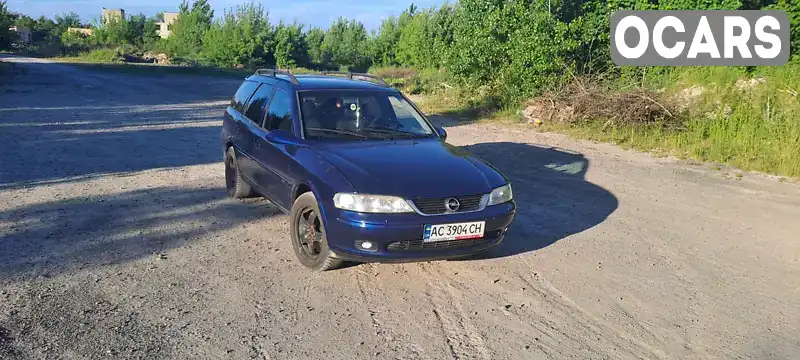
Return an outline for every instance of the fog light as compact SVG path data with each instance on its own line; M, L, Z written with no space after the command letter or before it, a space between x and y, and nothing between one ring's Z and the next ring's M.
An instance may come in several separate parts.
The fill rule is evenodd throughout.
M377 251L377 247L376 244L372 243L373 242L367 241L358 240L355 242L356 248L357 248L361 250L370 251Z

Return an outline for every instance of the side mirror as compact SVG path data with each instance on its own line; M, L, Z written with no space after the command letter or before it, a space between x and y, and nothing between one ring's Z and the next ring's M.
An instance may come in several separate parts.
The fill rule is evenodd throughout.
M439 136L442 140L446 140L447 138L447 133L443 127L437 125L435 126L434 126Z
M281 144L297 144L297 139L291 132L284 130L280 129L276 129L271 131L266 135L270 141Z

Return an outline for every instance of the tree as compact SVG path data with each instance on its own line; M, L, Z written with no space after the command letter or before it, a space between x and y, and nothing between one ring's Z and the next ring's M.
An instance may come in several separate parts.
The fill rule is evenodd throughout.
M505 23L506 19L502 19L502 5L500 1L482 0L461 0L456 13L456 25L454 29L452 50L449 54L446 64L448 69L456 76L466 81L473 81L477 83L485 83L491 80L492 76L505 60L505 44L507 37L500 25Z
M400 29L397 18L392 16L384 20L383 20L379 29L375 35L373 41L373 62L377 64L388 66L397 64L395 51L400 35Z
M286 25L281 21L275 30L275 38L274 57L276 66L283 68L292 68L308 64L308 47L302 31L303 26L296 23Z
M245 65L253 67L266 63L272 63L271 55L272 51L273 35L268 18L268 14L261 5L249 4L238 6L236 10L226 11L222 19L216 22L204 36L202 57L217 65L227 67L239 65Z
M64 32L70 27L81 27L81 21L79 15L73 12L65 13L55 16L55 21L56 27L53 34L59 36Z
M774 4L767 7L765 9L774 10L782 10L786 12L790 21L790 36L791 42L790 47L791 53L800 55L800 0L779 0Z
M396 45L396 61L402 65L421 67L429 67L435 64L437 58L433 48L432 23L432 17L430 11L425 11L421 13L410 14L410 19L401 30L399 38Z
M48 42L58 39L63 32L58 32L58 28L56 23L52 20L43 16L42 16L36 20L34 26L32 27L33 35L33 41L37 43Z
M83 34L76 32L65 31L60 37L62 49L65 54L74 54L90 50L90 49L96 45L95 40L97 38L84 36Z
M29 16L24 14L12 14L13 19L14 17L13 25L33 29L36 27L37 21Z
M738 0L662 0L658 2L658 10L738 10L742 5L742 1Z
M5 1L0 0L0 49L8 49L16 36L9 28L13 23L12 15L7 9Z
M107 46L120 46L128 44L133 44L137 36L131 23L127 19L118 17L111 17L106 21L96 30L95 35L98 38L99 42Z
M156 24L156 17L148 18L143 14L137 14L139 15L134 15L127 19L128 34L133 37L127 39L129 44L135 45L143 49L148 49L153 47L160 38L157 33L158 27Z
M340 16L334 23L326 33L323 41L322 48L323 56L325 63L332 63L349 69L362 71L367 69L371 62L371 54L369 54L369 45L367 39L367 32L362 23L353 20L349 21Z
M455 25L455 7L446 3L441 6L433 15L432 22L429 29L433 42L433 58L430 62L438 67L442 66L452 46L453 40L453 33Z
M323 68L327 65L324 62L322 47L325 35L324 30L314 27L309 30L305 35L307 49L309 60L309 64L312 67L318 67Z
M195 0L190 7L187 0L183 0L179 8L179 14L172 27L172 34L168 39L168 49L173 55L189 57L197 57L201 52L203 42L205 34L211 27L214 13L210 5L207 0Z

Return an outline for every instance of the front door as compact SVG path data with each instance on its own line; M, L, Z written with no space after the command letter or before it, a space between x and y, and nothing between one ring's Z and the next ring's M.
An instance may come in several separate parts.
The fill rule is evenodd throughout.
M292 111L293 102L288 92L279 88L275 92L270 103L262 129L254 134L253 151L254 158L259 162L256 177L260 178L269 179L265 195L286 209L290 209L292 205L292 172L295 162L292 155L296 150L297 145L287 143L275 138L276 133L291 134L293 126Z

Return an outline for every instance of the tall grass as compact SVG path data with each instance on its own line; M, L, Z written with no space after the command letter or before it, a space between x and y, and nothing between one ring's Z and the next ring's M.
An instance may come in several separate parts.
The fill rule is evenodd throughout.
M705 91L697 105L690 108L691 115L685 130L673 135L674 147L690 157L726 163L748 170L755 170L796 177L800 177L800 96L800 63L796 62L785 66L757 69L747 76L741 76L741 69L733 68L688 69L672 87L673 91L691 86L703 87Z
M650 86L661 86L666 93L685 102L687 119L681 129L667 130L657 124L634 124L606 127L599 121L566 126L562 124L551 125L550 129L565 131L579 137L616 143L622 146L668 155L722 163L744 169L800 178L800 84L800 62L793 62L784 66L759 68L750 70L734 67L705 67L672 69L655 80L651 79Z
M55 58L55 60L66 62L82 63L103 64L120 64L124 62L124 57L116 49L106 48L101 48L81 53L77 56Z

